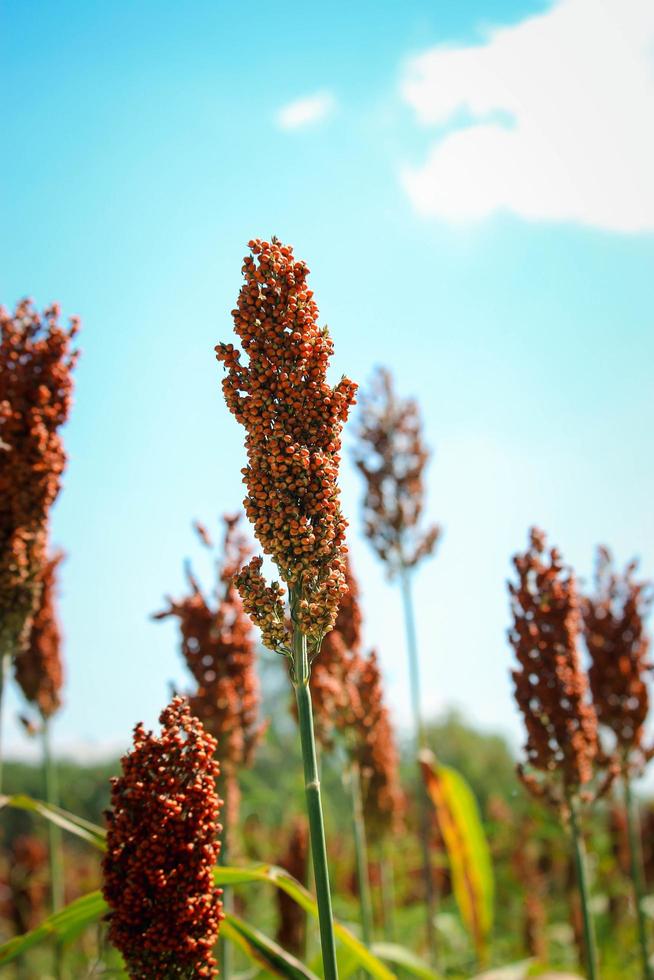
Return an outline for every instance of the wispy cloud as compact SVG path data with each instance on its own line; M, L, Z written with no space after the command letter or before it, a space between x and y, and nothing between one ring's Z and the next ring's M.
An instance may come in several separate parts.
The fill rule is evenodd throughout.
M624 232L654 230L654 3L650 0L562 0L545 13L491 32L483 45L431 49L410 60L400 90L423 126L453 124L432 147L422 166L404 168L400 180L418 212L451 220L477 220L503 209L530 220L567 221ZM462 114L467 117L465 125L453 125Z
M288 130L296 129L320 122L327 118L333 111L336 105L336 101L332 93L328 91L322 91L311 95L300 98L280 108L276 114L276 122L281 129Z

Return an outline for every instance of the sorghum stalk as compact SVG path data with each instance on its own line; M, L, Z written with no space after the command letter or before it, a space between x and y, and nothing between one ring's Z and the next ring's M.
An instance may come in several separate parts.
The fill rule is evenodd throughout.
M588 976L589 980L595 980L599 977L596 940L590 905L590 893L588 877L586 849L581 828L579 822L577 797L570 797L568 802L570 826L578 888L581 902L584 937L584 947Z
M395 907L395 887L393 861L385 840L380 849L380 881L383 916L384 936L387 941L395 942L396 934L394 911Z
M425 733L420 704L419 662L414 612L409 570L403 563L400 567L400 579L404 610L409 666L409 675L416 744L416 755L426 744ZM438 906L438 898L431 870L430 839L430 805L424 782L421 775L417 789L419 799L420 821L420 836L427 911L427 937L432 956L436 955L437 940L435 928L435 922Z
M362 932L364 943L369 947L373 938L373 915L369 876L367 843L362 801L360 768L355 760L349 767L347 775L352 804L353 832L357 872L357 877L361 912Z
M64 906L64 878L62 840L61 829L51 821L48 821L48 849L49 863L51 912L57 912ZM54 806L58 805L58 784L56 768L51 749L49 719L44 716L41 729L43 756L43 766L45 797L47 803ZM54 952L54 961L55 977L59 980L61 973L61 956L62 952L60 944L55 939Z
M636 802L634 798L628 773L624 771L623 778L624 794L626 811L632 884L633 884L639 940L642 961L643 977L647 980L652 980L653 974L649 953L649 947L647 933L647 927L643 904L645 893L640 825Z
M226 777L221 788L222 796L222 805L221 822L222 826L221 839L221 848L219 858L219 865L224 866L229 865L230 853L229 845L231 829L229 825L230 805L230 778ZM220 976L226 979L230 977L233 971L233 946L224 937L219 937L219 964ZM222 886L222 902L223 912L228 914L232 912L234 907L232 887Z
M424 504L424 473L430 454L423 441L422 424L417 404L413 399L401 399L396 396L390 371L379 369L374 380L371 395L363 400L355 461L366 481L364 512L366 532L372 546L386 566L390 578L400 577L406 627L412 711L416 734L416 756L425 739L419 700L419 662L409 574L426 556L434 552L441 530L436 524L425 528L420 527ZM435 919L437 900L431 869L429 824L430 806L418 765L418 791L420 802L420 836L427 917L426 924L428 945L434 961L436 957Z
M293 664L293 682L296 696L303 762L312 856L319 916L322 955L325 980L337 980L338 975L330 888L319 774L317 762L311 699L309 688L310 670L307 647L307 639L298 625L294 622L292 642ZM298 596L291 590L291 608L293 611Z

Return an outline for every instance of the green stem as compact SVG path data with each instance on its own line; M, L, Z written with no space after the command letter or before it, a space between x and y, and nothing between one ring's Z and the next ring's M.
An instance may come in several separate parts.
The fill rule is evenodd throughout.
M348 778L351 793L353 828L358 886L361 910L361 919L363 942L369 947L373 938L373 917L368 865L367 846L365 825L362 800L360 770L357 762L352 762L349 769Z
M9 651L4 651L0 657L0 792L2 792L3 786L3 770L4 748L3 734L4 732L4 695L8 680L11 657Z
M306 635L294 624L293 637L293 680L296 696L304 771L307 806L318 909L324 976L325 980L338 980L334 931L323 817L309 684L310 672ZM291 608L293 608L295 596L291 595Z
M417 644L417 637L409 570L403 564L400 569L400 577L407 641L411 700L417 751L426 745L426 736L421 712L420 695L419 662ZM418 791L420 816L420 837L422 857L423 878L426 902L426 924L428 948L434 966L437 959L437 943L435 925L438 903L438 898L432 875L430 849L430 804L418 762Z
M650 960L648 947L647 928L643 904L645 893L641 837L637 805L632 792L630 779L626 769L623 773L624 796L626 808L632 883L633 885L644 980L651 980L654 976Z
M380 848L380 879L383 914L384 936L387 941L395 942L396 935L394 911L395 907L395 890L393 861L385 840Z
M48 821L48 832L51 906L53 913L58 911L64 906L64 877L63 870L62 837L60 828L51 821ZM54 806L58 805L58 792L56 767L51 752L49 719L43 718L41 727L43 751L43 766L46 802ZM55 940L54 953L55 959L54 970L56 979L61 976L61 957L62 951L60 945Z
M599 976L596 942L592 917L590 909L590 892L588 879L586 850L579 822L578 805L578 799L569 797L570 824L577 880L581 903L584 937L585 955L589 980L596 980Z
M221 866L229 865L230 850L229 846L230 840L229 810L230 802L230 774L223 771L223 780L222 793L223 803L221 815L222 830L220 855L219 862ZM232 944L223 937L219 937L219 959L220 975L224 980L228 980L233 971L233 951ZM223 886L222 902L224 911L228 913L233 911L233 892L231 887Z

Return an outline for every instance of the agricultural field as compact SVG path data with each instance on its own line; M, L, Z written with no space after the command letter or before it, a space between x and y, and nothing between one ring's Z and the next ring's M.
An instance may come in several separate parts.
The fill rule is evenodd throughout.
M3 254L0 304L0 972L10 980L75 980L92 977L329 980L654 979L654 795L652 462L642 437L654 423L649 366L654 355L649 281L654 223L648 165L627 174L640 204L626 191L623 160L593 112L636 83L643 119L654 106L654 20L646 3L574 0L454 11L448 4L334 6L335 23L285 4L254 16L225 3L78 5L8 3L0 70L21 94L9 115L7 169L16 238ZM649 159L629 114L617 113L624 158ZM393 50L399 73L394 89L372 90ZM425 163L424 135L411 142L408 109L436 140ZM35 208L43 230L57 217L61 235L28 234ZM91 54L102 38L115 52L103 67ZM542 97L558 63L553 114ZM583 48L584 91L577 85L575 46ZM605 95L607 63L618 87ZM17 52L33 51L29 72Z

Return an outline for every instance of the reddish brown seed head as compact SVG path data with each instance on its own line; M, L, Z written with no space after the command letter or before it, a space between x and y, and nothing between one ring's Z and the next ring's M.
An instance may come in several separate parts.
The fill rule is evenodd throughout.
M47 522L50 509L59 492L66 458L59 430L68 418L73 388L72 372L78 355L71 347L79 322L74 318L66 328L59 323L59 308L53 305L41 315L28 299L18 304L13 315L0 306L0 652L15 655L26 640L31 618L38 603L41 579L47 559Z
M40 595L37 608L33 616L26 645L18 652L14 662L16 680L27 701L37 708L43 718L48 719L60 708L63 683L62 637L56 609L57 575L59 566L64 557L63 552L57 552L43 567L40 577Z
M214 757L216 744L182 698L176 697L160 716L161 734L157 737L139 725L135 728L133 749L121 760L122 774L112 781L106 852L103 862L103 894L109 906L109 940L122 952L130 977L140 980L179 977L213 977L218 974L212 953L222 916L221 891L213 886L213 868L219 856L219 815L221 802L215 790L219 767Z
M526 753L528 766L539 774L540 778L520 770L530 791L564 805L567 795L578 793L593 777L593 763L598 752L597 725L594 709L588 700L587 681L580 664L578 645L581 624L576 583L571 570L565 567L556 548L547 551L545 533L535 528L530 533L530 543L526 552L513 558L518 582L509 584L513 621L509 635L519 666L513 673L516 700L523 715L527 732Z
M256 668L256 648L253 628L235 584L234 575L249 553L249 544L239 529L239 515L227 515L223 518L224 528L222 551L216 558L216 586L214 595L207 597L191 571L187 569L189 593L178 600L168 599L168 608L154 615L156 619L175 618L179 624L182 654L197 686L190 698L191 712L200 718L206 728L218 741L220 763L227 775L249 764L262 733L259 715L260 696ZM206 530L195 526L207 547L210 539ZM230 796L230 806L235 800L233 792Z
M296 261L291 248L275 240L250 242L251 253L243 262L244 281L233 316L235 333L241 342L242 352L230 344L219 344L215 352L227 371L222 388L229 409L246 430L247 465L243 471L246 488L245 509L265 554L273 559L284 582L300 597L293 610L297 622L317 647L323 635L332 627L344 586L345 520L341 514L337 480L342 427L355 400L356 385L344 377L334 388L327 381L327 367L334 348L327 329L318 326L318 310L307 284L308 268L304 262ZM275 650L286 644L271 627L276 605L273 597L265 595L256 575L247 577L238 583L250 612Z
M391 374L386 369L378 369L369 395L362 398L355 463L365 478L364 518L366 533L374 549L386 565L391 578L401 569L414 567L425 557L434 551L441 532L436 524L424 529L420 527L424 504L424 473L430 454L423 440L421 417L415 400L397 398Z
M651 607L654 595L651 583L636 580L637 563L631 562L622 574L615 570L610 552L602 547L598 549L594 594L582 600L586 644L590 655L589 679L598 722L612 733L621 768L639 772L653 751L644 745L645 723L649 709L648 678L653 668L648 658L650 641L645 625L645 619Z

